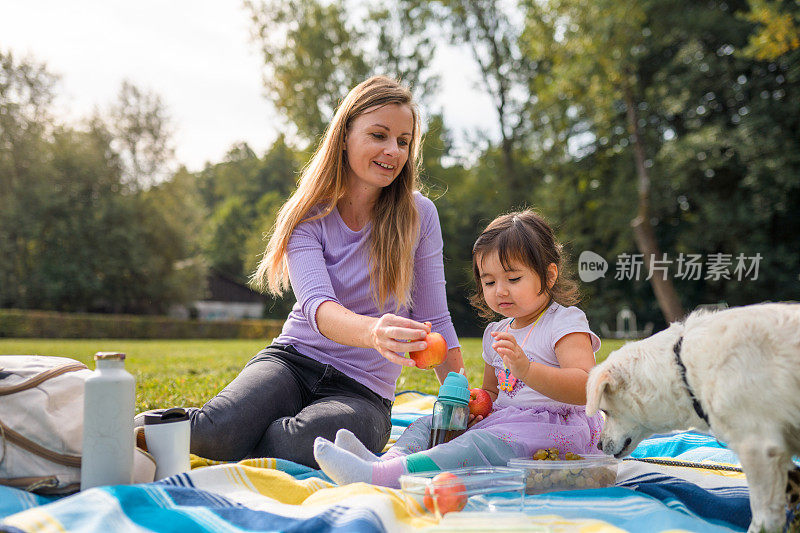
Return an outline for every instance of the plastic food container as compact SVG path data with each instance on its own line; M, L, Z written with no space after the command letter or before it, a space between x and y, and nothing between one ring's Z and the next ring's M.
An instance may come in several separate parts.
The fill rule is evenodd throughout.
M615 484L618 466L620 461L612 456L601 454L585 454L581 460L535 460L528 458L519 458L511 459L508 463L509 467L521 469L526 472L526 494L537 494L555 491L609 487Z
M523 510L525 490L525 473L522 469L503 467L472 467L445 471L425 472L400 476L401 487L406 497L435 515L437 520L449 512L463 511L488 512L515 512ZM444 476L433 479L445 473L453 476Z

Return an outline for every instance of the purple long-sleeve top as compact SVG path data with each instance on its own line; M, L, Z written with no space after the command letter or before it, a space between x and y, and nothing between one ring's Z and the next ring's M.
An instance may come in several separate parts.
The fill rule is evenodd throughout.
M447 308L442 250L443 244L437 210L431 200L417 192L415 198L420 220L420 230L414 253L414 270L411 307L403 306L395 311L396 301L394 297L387 298L383 312L377 308L370 285L369 246L371 222L359 231L354 231L347 226L336 208L322 218L300 223L293 232L288 243L287 258L291 285L297 300L284 325L281 333L273 342L293 345L299 352L324 364L329 364L385 398L393 399L397 380L402 367L389 361L376 350L342 345L327 338L320 333L316 318L317 309L324 301L333 301L357 314L378 317L389 312L421 322L432 322L432 330L442 334L449 348L460 346Z

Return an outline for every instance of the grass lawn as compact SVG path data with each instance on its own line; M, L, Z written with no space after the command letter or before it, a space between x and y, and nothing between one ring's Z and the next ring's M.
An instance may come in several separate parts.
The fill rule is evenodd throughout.
M0 354L33 354L69 357L81 361L94 369L93 354L98 351L120 351L127 353L126 368L136 377L137 387L136 412L153 408L177 406L200 406L232 380L251 357L266 345L262 340L189 340L51 339L0 339ZM397 390L415 390L434 394L438 393L438 384L433 371L422 371L412 367L404 368L397 384ZM481 339L477 338L461 338L467 377L471 386L480 386L483 372L483 361L481 357ZM598 363L625 341L605 340L597 357Z

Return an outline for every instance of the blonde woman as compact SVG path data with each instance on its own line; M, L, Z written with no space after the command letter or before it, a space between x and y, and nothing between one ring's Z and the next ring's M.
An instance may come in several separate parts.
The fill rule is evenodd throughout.
M441 232L435 205L418 191L417 158L421 142L418 112L409 90L387 77L372 77L352 89L340 105L317 150L301 176L297 190L282 207L255 279L273 294L279 295L291 288L298 299L277 339L252 359L232 383L200 409L192 409L191 453L218 460L237 460L246 457L279 457L316 468L312 446L317 435L333 439L338 429L347 428L374 453L382 450L391 432L390 411L401 366L414 366L404 353L425 348L424 336L432 329L443 334L449 347L447 359L436 371L440 382L449 370L458 371L463 365L459 343L446 305Z

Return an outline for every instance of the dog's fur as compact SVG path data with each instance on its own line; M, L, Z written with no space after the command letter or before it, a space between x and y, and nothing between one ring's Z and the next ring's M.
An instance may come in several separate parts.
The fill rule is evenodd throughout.
M695 428L711 432L738 454L749 487L752 519L749 531L780 531L785 521L785 490L792 455L800 454L800 304L771 303L734 308L716 312L694 312L682 323L674 323L664 330L646 339L626 344L591 371L587 385L587 415L602 410L607 417L598 447L606 453L620 457L628 454L645 438L654 433ZM680 357L686 369L687 389L673 349L681 337ZM694 410L691 393L696 397L709 420L709 425Z

